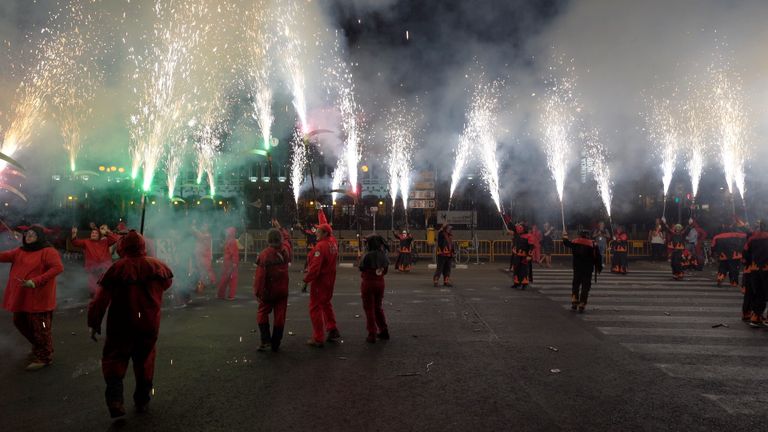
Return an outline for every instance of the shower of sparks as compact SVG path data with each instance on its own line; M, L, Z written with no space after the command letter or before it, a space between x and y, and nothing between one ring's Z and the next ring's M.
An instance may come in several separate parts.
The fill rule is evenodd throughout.
M729 192L733 193L733 183L743 198L745 191L745 176L744 167L746 152L746 138L747 122L742 90L739 76L731 72L725 67L711 68L714 92L708 100L710 112L714 123L715 134L720 144L720 152L725 178Z
M680 148L678 136L679 128L677 121L672 112L670 99L654 99L649 102L650 108L650 113L646 118L649 128L649 132L652 142L657 149L658 155L661 160L663 191L664 196L667 196L677 162L677 154Z
M301 17L302 8L306 6L295 0L281 0L279 9L276 13L277 25L280 34L282 45L280 52L283 64L290 81L289 85L293 98L292 102L298 118L301 132L307 134L309 130L307 119L307 103L306 98L305 67L303 63L306 57L306 42L302 39L299 29L307 25Z
M51 102L61 102L72 91L83 91L76 96L87 99L82 101L67 101L78 105L79 112L67 114L72 118L60 117L65 135L65 145L79 146L79 126L85 111L84 104L94 88L87 86L81 87L88 79L95 78L96 71L91 71L94 76L77 76L83 72L84 63L80 63L85 50L85 41L79 27L80 23L86 24L86 16L76 2L68 3L60 10L50 16L49 25L40 31L41 37L39 41L32 41L36 47L33 52L34 64L28 71L17 89L11 109L9 123L2 141L2 152L11 157L19 150L29 145L34 130L38 130L45 121L45 112ZM6 162L0 160L0 170L5 168ZM70 78L78 79L74 83Z
M549 67L552 72L550 87L547 89L542 109L541 130L544 137L547 163L555 182L558 196L561 204L563 200L565 178L567 171L572 144L572 135L577 119L577 115L581 110L575 94L575 75L573 66L565 65L563 61L559 61L559 66L563 68L565 73L559 77L554 76L559 67Z
M472 114L470 114L470 122L475 124L475 130L481 158L481 175L484 180L489 193L497 208L497 211L501 212L501 205L499 189L499 169L496 155L497 151L496 135L497 123L497 111L502 83L495 81L490 84L482 84L477 87L472 106Z
M295 202L296 202L297 207L300 194L300 189L304 179L305 170L307 162L307 144L304 139L303 135L299 130L295 130L294 135L291 141L290 174L290 180Z
M268 8L260 2L256 2L253 8L244 14L246 21L244 25L246 45L247 72L248 80L247 87L251 95L255 118L258 124L262 137L262 145L265 150L269 150L271 138L271 130L274 119L272 111L272 102L273 96L270 84L270 71L271 67L270 52L275 40L274 35L267 30L272 23L267 12Z
M166 165L168 196L169 198L173 198L175 193L175 185L184 161L184 154L186 153L187 141L182 137L180 136L175 139L171 140L165 161Z
M599 132L596 128L584 135L585 147L587 160L597 184L598 192L609 217L611 216L611 208L613 183L611 177L611 172L606 160L606 150L602 142L599 137Z
M222 143L222 138L227 132L226 124L223 115L224 108L219 104L213 104L206 114L204 114L199 123L194 130L193 136L195 149L195 153L197 158L197 172L196 181L200 185L204 173L208 173L209 191L209 195L215 196L215 168L216 162Z
M338 33L335 41L334 52L330 53L333 60L327 72L337 96L337 103L341 119L341 127L343 139L343 148L334 175L333 189L340 188L343 179L335 177L345 175L350 187L352 194L356 195L359 191L357 190L358 178L358 166L360 161L362 136L360 128L359 119L362 114L362 110L357 104L355 98L355 87L353 77L348 64L343 60ZM343 171L338 170L340 166L344 167Z
M344 184L344 180L346 176L346 168L345 161L341 158L337 161L337 165L332 175L332 184L331 189L334 191L340 190ZM340 192L332 192L332 198L333 202L335 202Z
M707 135L709 128L709 123L708 113L703 104L705 98L696 88L692 86L688 97L682 101L680 109L682 119L680 122L678 136L683 137L687 141L684 147L688 158L686 162L686 167L691 179L693 200L697 197L699 186L703 171L707 149L706 144Z
M407 208L408 196L410 188L410 175L412 167L411 157L415 143L415 135L417 116L415 110L409 110L403 100L398 100L388 113L386 124L386 137L388 145L388 156L387 166L389 177L390 197L394 208L398 192L401 192L404 208Z
M73 2L67 9L69 19L58 27L54 52L58 51L61 57L58 61L57 74L56 78L58 82L56 90L52 95L53 115L57 121L62 135L64 147L68 154L71 172L76 170L76 159L81 146L81 126L91 113L90 102L94 99L97 86L103 80L103 75L93 55L97 44L88 33L93 27L93 18L84 12L83 7L80 3Z
M201 19L207 12L204 5L195 1L158 0L155 4L156 21L152 40L146 53L138 54L131 48L131 56L136 68L132 77L138 84L134 91L140 99L137 113L131 116L130 125L131 133L132 177L137 178L139 168L143 167L142 189L146 191L150 190L159 160L179 123L183 119L182 112L190 94L183 87L189 80L192 67L193 53L201 37L210 27L201 24Z

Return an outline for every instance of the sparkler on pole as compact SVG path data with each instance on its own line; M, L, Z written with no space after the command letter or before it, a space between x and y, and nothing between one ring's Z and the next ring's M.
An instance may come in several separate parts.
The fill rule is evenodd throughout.
M544 139L548 166L554 179L561 208L561 218L564 233L566 227L565 223L563 199L565 178L569 162L573 129L577 120L576 115L581 109L575 94L575 75L573 66L566 65L562 57L555 59L557 65L550 68L552 74L549 79L550 84L546 92L542 110L541 128ZM555 76L556 69L563 69L562 77Z
M606 151L604 146L599 137L599 133L597 129L593 129L584 135L585 141L585 147L588 164L596 181L599 194L610 221L611 217L612 190L613 184L610 169L606 161Z
M667 196L676 165L677 161L677 155L680 146L678 137L679 127L670 107L671 103L669 99L663 98L661 99L651 99L649 103L650 107L650 114L648 114L646 120L649 126L650 138L656 146L661 163L663 191L663 209L662 218L666 215Z
M389 177L389 191L392 203L391 220L392 229L394 229L394 213L398 191L401 195L404 211L407 218L407 211L410 185L411 157L415 143L414 133L416 129L416 123L418 116L415 110L407 108L404 100L398 100L388 113L386 124L386 136L388 144L388 156L387 166Z
M132 178L137 178L139 169L143 167L142 189L147 192L151 187L159 160L165 149L168 140L177 126L190 93L184 87L188 80L192 69L194 56L192 54L204 32L211 27L202 23L201 19L208 11L200 1L187 0L181 5L169 0L158 0L155 4L156 21L154 34L157 39L151 43L147 53L137 54L131 49L131 57L135 65L134 79L138 81L138 85L133 91L140 96L137 113L131 116L130 124L131 134L131 154L133 158L131 173Z
M307 25L304 18L301 14L304 7L300 2L293 0L280 1L280 5L275 15L278 29L280 33L282 45L280 57L289 79L289 86L293 97L292 102L298 118L300 131L304 134L309 132L306 96L305 69L304 61L307 57L305 50L306 43L301 37L299 29Z

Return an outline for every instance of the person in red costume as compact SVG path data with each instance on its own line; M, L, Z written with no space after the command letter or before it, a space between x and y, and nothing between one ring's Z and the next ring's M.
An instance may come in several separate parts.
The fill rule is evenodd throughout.
M437 242L436 246L437 264L436 269L433 275L433 286L436 287L442 274L444 287L452 287L451 278L451 270L454 253L454 249L452 233L452 226L445 223L440 229L437 234Z
M222 274L218 284L218 291L217 295L219 299L234 300L236 292L238 280L239 248L238 242L236 236L236 230L233 226L226 229L226 238L224 246L223 262L222 269Z
M136 385L133 399L138 412L143 412L147 409L153 384L156 343L159 332L163 294L171 285L173 276L171 269L160 260L146 256L146 246L142 236L132 229L119 244L121 256L104 274L99 282L101 288L88 307L88 322L92 339L96 340L96 334L101 334L101 325L108 308L106 338L102 358L102 370L106 385L105 397L110 414L114 418L125 414L123 403L123 379L132 358Z
M0 262L12 263L3 299L3 308L13 313L13 323L18 330L33 346L29 358L30 362L25 369L30 371L37 370L52 364L53 347L51 325L53 311L56 307L56 276L64 271L59 254L46 239L44 227L34 224L24 233L22 246L0 253Z
M106 225L103 225L101 230L92 225L89 239L77 239L78 229L74 226L71 231L71 241L73 246L83 248L84 252L84 265L88 278L88 287L91 299L95 295L98 289L98 281L101 276L112 263L112 254L110 249L120 238L111 232Z
M338 255L338 248L330 225L326 223L317 226L318 241L309 256L309 263L307 271L303 279L304 282L310 284L309 312L313 330L313 337L306 342L309 346L322 347L325 340L325 331L328 331L328 341L335 342L340 340L341 336L337 328L334 311L331 303L336 277L336 263Z
M212 266L212 240L207 223L203 224L200 230L197 230L193 224L191 231L196 240L195 251L195 256L198 270L201 274L198 283L198 293L202 293L206 284L216 285L216 278Z
M612 254L612 263L611 272L623 275L627 275L627 259L629 246L627 233L620 227L618 227L615 234L610 243L610 246Z
M263 352L270 348L274 353L279 350L285 324L289 285L288 266L292 259L290 244L278 228L272 228L267 235L268 247L261 251L256 261L257 267L254 278L254 293L259 301L257 320L261 337L261 343L258 350ZM270 335L269 314L274 310L274 321L272 331Z
M388 327L382 305L385 288L384 276L388 270L389 261L387 256L388 248L384 239L378 235L373 235L367 238L367 252L362 259L359 268L361 272L361 293L363 306L366 317L366 327L368 334L366 342L375 343L377 338L384 340L389 340Z

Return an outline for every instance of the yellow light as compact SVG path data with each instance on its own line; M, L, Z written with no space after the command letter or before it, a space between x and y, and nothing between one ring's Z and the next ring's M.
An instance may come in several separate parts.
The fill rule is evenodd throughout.
M311 207L312 206L314 205L314 201L310 201L309 203Z
M156 203L157 202L153 200L152 202L151 200L151 204L155 205Z
M367 173L369 171L369 167L367 165L363 165L361 168L362 172Z
M384 204L383 201L379 201L379 205L383 205Z
M111 172L115 172L117 169L117 167L115 166L111 166L110 169Z
M223 205L223 201L219 201L218 203L219 205Z
M125 172L125 169L123 167L119 167L118 170L118 172L123 173Z
M99 165L98 170L103 172L106 169L105 166L100 166Z
M174 201L174 205L178 205L180 203L178 201Z
M200 203L199 199L197 202L196 200L196 204L199 205Z
M134 205L134 201L130 201L130 205Z
M68 196L68 200L73 200L73 196L69 195L71 196Z
M334 205L338 204L337 203L334 199L333 204Z

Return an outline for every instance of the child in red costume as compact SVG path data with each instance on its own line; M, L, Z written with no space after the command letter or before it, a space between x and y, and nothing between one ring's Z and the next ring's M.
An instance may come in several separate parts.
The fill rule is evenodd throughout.
M88 307L88 325L91 330L91 337L96 341L95 334L101 334L101 324L108 308L107 331L102 360L102 370L107 387L105 393L107 405L112 417L125 415L123 404L123 379L127 370L129 360L133 360L136 388L133 396L137 411L142 412L147 409L152 388L156 350L155 346L159 332L163 294L172 284L173 275L169 267L158 259L146 256L146 249L143 237L135 231L131 231L120 241L121 257L104 274L99 282L101 288Z
M224 246L224 252L222 270L222 274L218 284L218 291L217 295L219 299L235 300L238 278L239 251L238 242L236 236L236 230L233 226L226 230L227 235ZM227 294L227 287L229 288Z
M288 266L292 259L290 244L279 229L273 228L267 234L268 247L261 251L256 262L257 267L254 279L254 294L259 300L257 319L261 337L261 344L258 350L263 351L270 349L274 352L278 351L284 330L287 306L289 283ZM269 315L274 310L274 321L271 335L270 336Z

